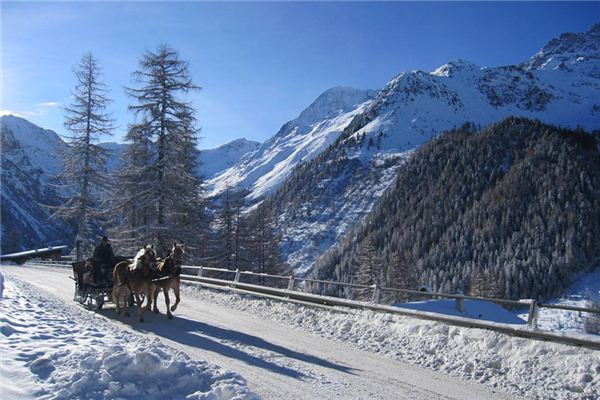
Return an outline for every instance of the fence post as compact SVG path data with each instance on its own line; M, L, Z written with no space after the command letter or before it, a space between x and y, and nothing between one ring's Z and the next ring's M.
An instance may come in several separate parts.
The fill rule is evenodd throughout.
M200 266L197 276L200 277L202 277L203 272L203 268L204 267Z
M239 269L236 269L235 278L234 277L234 282L237 282L235 283L239 282L240 274Z
M460 313L464 313L464 298L456 298L455 301L455 307ZM457 294L463 295L462 291L459 290Z
M380 302L380 295L381 291L379 286L380 285L376 284L374 285L373 286L373 297L372 302L376 304L379 304Z
M294 277L292 274L289 278L288 290L294 290Z
M537 321L537 310L538 312L537 302L535 299L531 299L528 318L527 324L530 328L536 329Z

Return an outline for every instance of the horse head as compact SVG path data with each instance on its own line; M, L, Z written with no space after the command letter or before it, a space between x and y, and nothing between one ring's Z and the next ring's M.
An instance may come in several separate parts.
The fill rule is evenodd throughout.
M174 271L172 271L172 274L181 274L182 260L184 253L184 249L185 245L183 243L178 245L176 242L174 242L170 254L173 260Z
M156 267L157 262L156 257L156 251L155 251L153 246L151 245L147 245L144 249L144 251L142 257L142 263L144 266L149 268L150 270L154 270Z
M184 244L178 244L174 242L172 247L164 261L159 264L159 269L163 274L171 276L181 274L182 259L184 252Z
M140 249L134 259L130 269L134 271L139 270L145 275L151 274L149 273L156 268L156 253L152 245L148 245L141 249Z

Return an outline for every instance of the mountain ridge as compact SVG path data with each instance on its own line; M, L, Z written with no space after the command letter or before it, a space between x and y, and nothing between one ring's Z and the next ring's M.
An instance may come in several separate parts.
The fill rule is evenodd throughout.
M397 74L374 96L355 110L346 114L346 125L331 146L290 174L285 183L266 200L268 209L277 210L283 239L284 257L298 273L307 273L316 259L343 235L347 228L366 216L386 188L390 185L397 170L414 149L446 130L457 128L468 122L481 126L486 126L509 116L525 117L568 128L582 127L592 131L600 127L600 80L594 73L600 62L592 55L585 62L577 59L572 60L578 68L529 69L523 64L494 67L479 67L465 60L452 61L429 73L419 70ZM597 35L595 30L580 35ZM350 178L354 175L361 176L361 180ZM323 190L333 184L332 190Z
M426 284L436 291L452 293L460 290L466 293L475 290L489 297L524 298L546 298L556 295L567 286L572 276L596 266L600 260L600 170L600 154L595 136L579 131L572 131L527 119L510 117L476 132L471 125L445 133L419 148L400 170L393 184L370 213L317 261L313 274L317 278L412 289Z

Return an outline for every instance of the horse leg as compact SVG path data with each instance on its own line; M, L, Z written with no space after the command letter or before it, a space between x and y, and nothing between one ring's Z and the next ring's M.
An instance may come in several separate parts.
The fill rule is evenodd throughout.
M153 310L155 313L159 313L159 310L157 304L157 299L160 291L160 287L159 286L155 286L154 289L153 301L154 303Z
M175 294L175 299L176 297L175 304L171 307L171 311L175 311L180 301L180 297L179 278L172 287Z
M140 298L138 290L134 290L134 294L138 311L139 322L144 322L143 313L144 309L142 306L142 301Z
M169 294L168 295L169 288L167 284L164 288L163 286L163 291L165 299L165 301L167 312L167 317L170 319L174 318L173 317L169 308L170 301Z
M152 285L152 283L148 283L146 286L146 291L145 291L147 299L146 310L146 311L150 311L151 310L153 297L154 291Z
M112 300L116 307L116 310L118 316L120 313L119 303L119 299L118 286L114 284L111 295Z
M128 317L130 316L129 307L129 299L131 292L131 291L128 287L126 290L124 286L123 289L121 296L122 296L124 305L123 306L124 314L127 318Z

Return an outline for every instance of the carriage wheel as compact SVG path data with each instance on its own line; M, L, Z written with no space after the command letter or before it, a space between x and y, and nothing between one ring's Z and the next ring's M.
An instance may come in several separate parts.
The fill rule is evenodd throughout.
M131 307L135 305L135 298L133 293L131 294L130 295L128 301L129 306ZM141 303L143 303L145 300L145 295L144 293L140 293L140 295L139 295Z
M96 301L96 310L101 310L103 306L104 302L104 295L101 295L97 297L95 303Z

